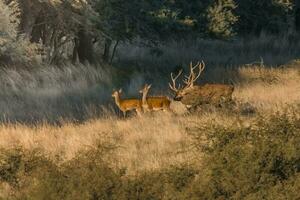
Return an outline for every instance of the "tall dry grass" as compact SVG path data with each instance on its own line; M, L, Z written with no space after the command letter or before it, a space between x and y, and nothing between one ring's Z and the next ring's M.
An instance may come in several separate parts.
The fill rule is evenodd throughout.
M205 124L214 120L216 123L230 126L235 122L236 116L229 115L215 112L201 115L189 115L175 116L171 114L161 113L157 113L139 118L135 117L127 119L121 119L114 117L89 121L82 124L66 123L59 127L47 124L42 124L31 127L26 125L16 124L3 124L0 128L0 135L2 139L0 143L0 148L12 148L20 146L26 149L42 149L50 158L55 160L57 155L64 160L58 160L58 162L63 162L71 159L80 151L94 147L99 143L116 148L109 159L113 167L126 168L129 174L135 174L139 172L169 167L175 165L188 163L195 164L199 161L199 157L194 154L194 148L191 144L191 140L185 128L201 124Z
M61 120L82 120L101 115L99 112L94 113L94 111L101 110L101 105L106 105L108 100L110 100L110 95L112 88L112 76L110 72L101 67L87 66L80 65L76 66L72 65L67 65L60 68L51 66L42 66L32 70L24 69L18 69L2 68L0 74L0 120L3 122L11 122L32 123L44 121L53 123L57 123Z
M185 114L155 113L141 117L132 116L128 118L124 119L114 113L106 113L105 117L89 120L83 123L78 124L71 122L61 122L61 126L53 125L46 122L30 126L19 124L2 124L0 127L1 147L7 148L20 145L28 149L41 148L54 160L58 154L62 158L61 162L72 159L81 149L93 148L99 142L117 147L113 154L109 154L112 165L118 167L123 167L127 169L129 174L133 173L137 173L141 171L158 169L182 163L199 163L199 156L195 156L191 143L191 139L187 132L187 128L197 125L205 124L213 122L225 126L230 126L238 121L240 125L250 125L252 120L258 115L283 111L288 107L294 106L300 103L300 72L296 61L291 68L266 68L262 66L252 67L242 67L238 69L239 75L241 82L235 82L236 89L234 92L234 98L237 103L237 107L234 112L226 110L209 110L194 114ZM247 108L248 105L255 110L253 115L244 114L242 110Z
M242 82L239 84L237 84L235 95L237 100L241 102L246 102L254 106L258 109L263 110L275 110L288 105L299 104L300 100L300 71L299 62L295 61L288 67L283 66L279 68L250 67L241 67L239 70L239 75Z

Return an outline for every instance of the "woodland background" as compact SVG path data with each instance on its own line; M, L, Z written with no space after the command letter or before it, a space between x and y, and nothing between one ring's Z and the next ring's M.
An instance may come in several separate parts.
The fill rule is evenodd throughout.
M184 199L299 199L300 181L300 35L300 1L284 0L173 0L42 0L0 0L0 199ZM178 72L182 67L186 72L189 62L204 60L206 68L198 83L224 83L233 84L235 88L233 96L236 106L231 110L208 107L199 112L188 113L179 106L175 107L176 115L165 113L154 113L137 118L133 115L127 118L122 118L111 97L112 90L123 88L125 97L140 97L138 91L146 83L153 84L150 95L174 95L168 88L170 72Z

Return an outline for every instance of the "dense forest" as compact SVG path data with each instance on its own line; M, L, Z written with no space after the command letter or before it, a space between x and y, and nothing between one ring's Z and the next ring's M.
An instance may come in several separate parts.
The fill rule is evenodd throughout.
M59 199L102 200L140 200L281 199L300 200L300 1L292 0L90 0L0 0L0 199L19 200L55 200Z
M234 40L240 37L258 36L263 32L269 34L291 34L300 27L300 13L294 1L290 0L219 0L191 1L187 3L181 0L159 1L151 1L95 0L80 0L76 1L62 0L58 1L50 0L45 1L33 0L6 0L1 2L1 65L13 64L17 66L21 59L25 59L27 64L34 61L35 54L41 56L43 61L52 64L57 64L68 61L86 63L112 62L117 48L120 43L129 43L137 40L144 45L155 47L159 44L174 40L199 39L207 39ZM17 47L21 55L11 55L6 51L13 51ZM21 41L23 45L17 46Z

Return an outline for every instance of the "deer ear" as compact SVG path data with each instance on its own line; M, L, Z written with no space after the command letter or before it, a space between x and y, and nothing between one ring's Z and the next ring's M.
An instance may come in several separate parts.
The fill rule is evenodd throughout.
M148 84L148 89L150 89L152 85L151 83L149 86Z
M120 90L117 92L122 93L122 89L118 89Z

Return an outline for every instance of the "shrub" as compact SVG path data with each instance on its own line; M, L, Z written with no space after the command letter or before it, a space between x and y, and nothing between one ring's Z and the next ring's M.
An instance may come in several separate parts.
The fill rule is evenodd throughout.
M207 28L210 35L217 38L228 38L232 37L235 33L233 29L234 24L237 22L238 18L234 15L233 11L236 9L236 5L234 1L232 0L224 0L220 1L221 0L217 1L212 5L208 8L207 13L208 23Z
M37 62L37 56L36 52L37 50L37 46L29 42L26 38L21 36L17 34L18 25L19 21L17 17L19 12L17 3L15 6L12 2L12 6L8 6L2 1L0 1L0 66L7 66L11 65L16 66L29 66Z
M22 187L24 183L23 181L28 177L32 176L36 173L43 169L47 169L52 168L53 164L48 158L43 155L42 151L38 149L28 150L24 149L18 146L10 149L0 149L0 180L8 183L13 186L18 188Z
M86 152L81 153L74 159L69 162L65 165L64 172L67 177L67 182L65 186L67 190L67 196L63 199L101 199L106 200L119 199L118 197L121 191L122 182L121 178L124 172L121 170L111 168L104 158L103 152L99 152L99 148L94 150L90 150Z
M134 177L130 179L124 183L125 192L127 199L135 200L142 199L148 200L157 199L181 199L190 199L190 186L198 172L197 170L190 166L174 166L169 168L151 172L146 172Z
M259 35L263 31L274 34L278 33L282 33L290 27L294 3L292 0L284 0L286 1L278 0L238 0L235 2L239 5L235 11L235 14L240 17L236 25L238 30L240 34L245 34L245 35L253 33Z
M121 178L123 174L123 170L112 169L106 159L106 155L108 155L111 148L107 149L107 146L98 145L97 147L82 151L73 159L59 165L55 165L53 168L39 169L40 173L33 174L31 178L31 184L28 184L26 190L21 191L23 198L32 199L67 199L101 199L106 200L119 199L122 183Z
M41 149L34 149L28 150L18 146L8 149L0 149L0 179L1 183L5 183L10 187L1 188L1 198L7 196L7 199L23 199L28 196L31 191L31 187L33 189L37 182L44 181L50 179L39 179L43 176L42 178L52 176L53 180L57 180L60 178L57 166L48 158L44 154Z
M197 129L195 134L198 147L207 153L204 160L203 169L206 173L202 178L196 189L197 193L207 199L212 199L223 198L227 199L258 198L267 198L271 199L275 190L278 195L284 196L288 195L293 196L298 196L300 165L300 119L296 111L289 114L277 115L269 117L258 117L253 125L249 126L240 126L236 124L228 128L216 125L207 126ZM199 138L207 138L209 144L205 144L201 143Z

